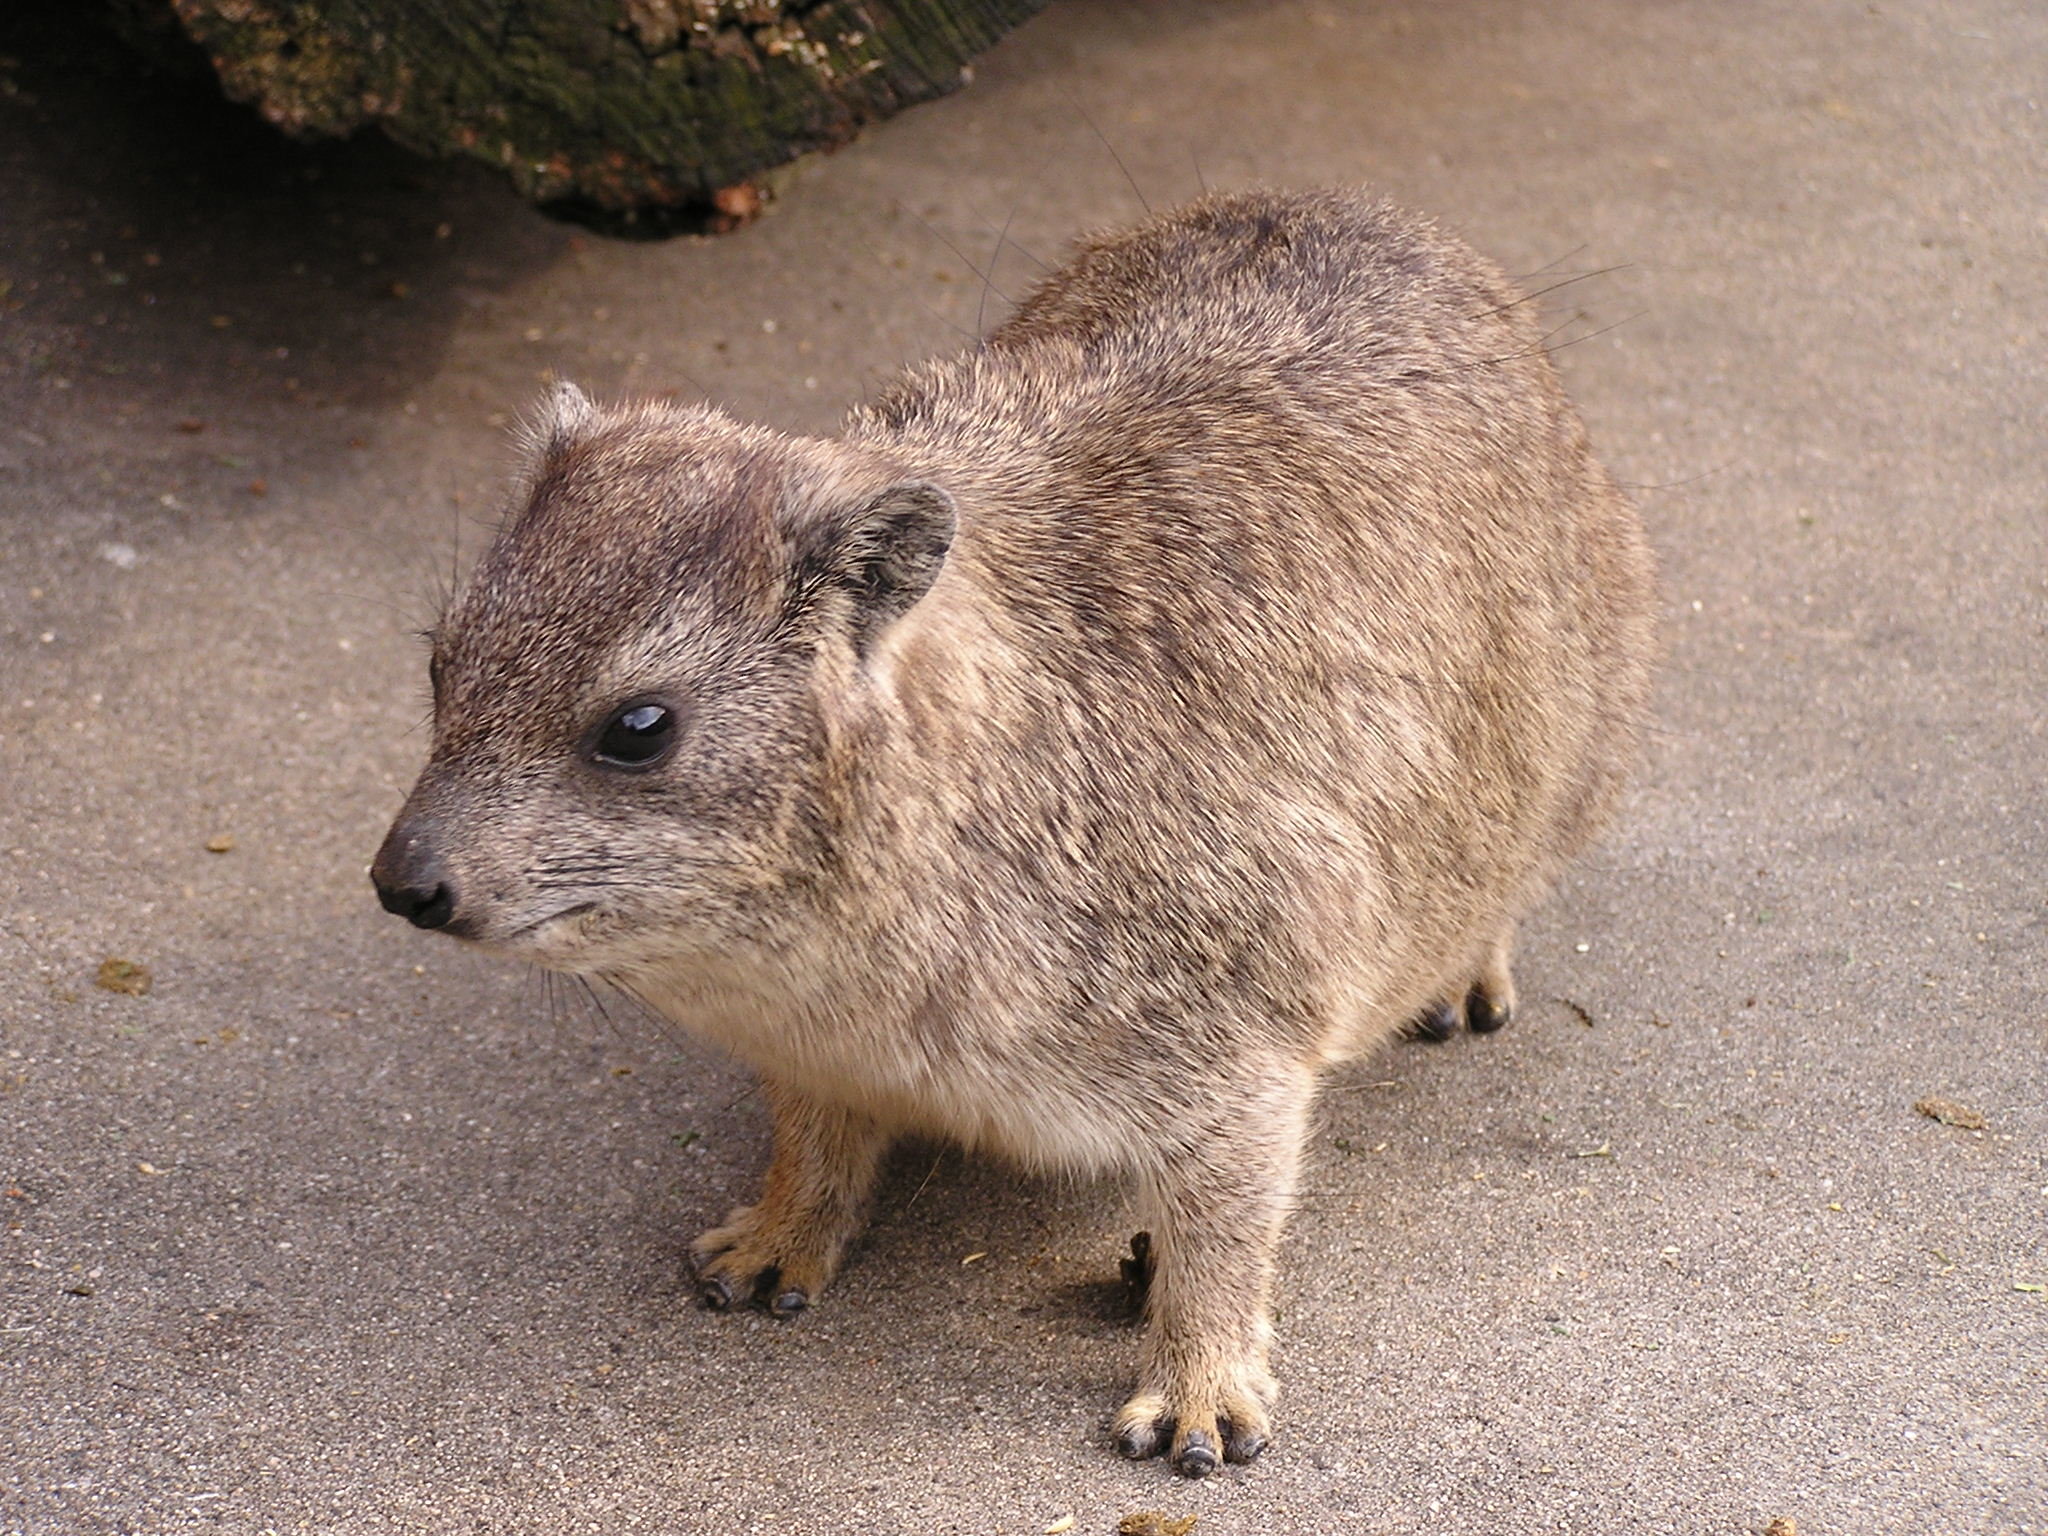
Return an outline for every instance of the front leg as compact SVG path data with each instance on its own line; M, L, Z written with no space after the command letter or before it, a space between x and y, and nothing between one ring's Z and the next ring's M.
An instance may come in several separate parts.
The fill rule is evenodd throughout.
M758 1203L731 1211L724 1224L705 1233L692 1245L701 1297L707 1307L722 1311L761 1295L776 1316L788 1317L804 1309L832 1277L848 1243L859 1229L878 1169L892 1139L874 1120L860 1112L817 1102L770 1079L762 1084L774 1117L774 1151Z
M1115 1443L1126 1456L1143 1458L1168 1449L1175 1470L1198 1478L1214 1470L1222 1459L1249 1463L1265 1448L1269 1432L1268 1410L1278 1388L1267 1366L1271 1332L1268 1303L1277 1250L1294 1191L1312 1091L1311 1077L1293 1067L1276 1065L1257 1088L1196 1134L1176 1136L1171 1154L1145 1176L1144 1200L1150 1220L1149 1252L1137 1255L1140 1270L1149 1262L1139 1385L1114 1420Z

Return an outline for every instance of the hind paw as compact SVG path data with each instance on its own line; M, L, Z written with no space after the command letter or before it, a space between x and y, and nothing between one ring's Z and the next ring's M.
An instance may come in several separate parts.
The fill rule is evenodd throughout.
M1483 979L1474 983L1461 1000L1438 1002L1426 1008L1409 1022L1406 1033L1412 1038L1434 1043L1449 1040L1462 1024L1477 1035L1496 1032L1510 1022L1513 1015L1513 992L1511 984L1491 984Z

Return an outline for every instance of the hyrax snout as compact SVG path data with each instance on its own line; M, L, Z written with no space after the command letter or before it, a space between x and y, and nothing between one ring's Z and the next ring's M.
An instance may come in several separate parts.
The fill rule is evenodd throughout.
M391 910L526 961L606 979L753 1066L775 1117L764 1193L695 1245L706 1301L796 1312L819 1295L856 1232L880 1159L899 1133L934 1134L1035 1167L1130 1175L1148 1216L1146 1325L1135 1392L1114 1419L1118 1447L1195 1474L1258 1455L1269 1433L1268 1292L1319 1074L1417 1021L1433 1032L1506 1020L1514 925L1608 813L1634 751L1652 657L1652 568L1636 513L1591 457L1520 292L1459 242L1363 193L1216 195L1128 232L1091 240L976 349L911 371L828 442L778 435L701 407L594 405L566 386L545 404L519 504L434 633L432 754L373 871Z

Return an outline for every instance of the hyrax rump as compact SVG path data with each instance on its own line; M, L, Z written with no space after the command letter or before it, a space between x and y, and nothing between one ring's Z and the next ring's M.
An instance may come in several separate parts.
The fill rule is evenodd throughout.
M1117 1446L1196 1475L1264 1448L1270 1401L1268 1295L1319 1075L1418 1020L1496 1026L1513 1006L1508 956L1516 922L1608 812L1634 751L1652 654L1652 568L1637 514L1590 455L1521 293L1462 243L1362 192L1213 196L1128 232L1090 240L976 348L912 370L829 441L783 436L696 406L600 407L561 387L536 432L523 499L434 633L432 754L372 871L387 908L513 957L609 981L757 1068L775 1119L763 1195L695 1243L703 1296L719 1309L757 1297L787 1315L817 1297L855 1234L882 1155L901 1133L933 1134L1040 1169L1134 1174L1152 1239L1138 1387L1113 1422Z

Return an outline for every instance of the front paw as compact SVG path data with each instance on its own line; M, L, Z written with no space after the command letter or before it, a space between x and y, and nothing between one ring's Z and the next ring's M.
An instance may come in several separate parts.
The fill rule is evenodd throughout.
M1118 1412L1112 1429L1117 1448L1125 1456L1141 1460L1167 1451L1173 1470L1188 1477L1206 1477L1224 1461L1249 1464L1265 1450L1271 1430L1267 1409L1275 1390L1271 1376L1262 1371L1243 1368L1203 1378L1194 1376L1164 1391L1139 1390Z
M830 1257L814 1243L766 1218L759 1207L742 1207L732 1212L725 1224L707 1231L691 1245L700 1300L710 1310L727 1311L759 1299L776 1317L789 1318L804 1310L823 1289L831 1274Z

